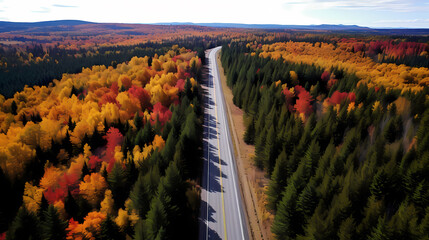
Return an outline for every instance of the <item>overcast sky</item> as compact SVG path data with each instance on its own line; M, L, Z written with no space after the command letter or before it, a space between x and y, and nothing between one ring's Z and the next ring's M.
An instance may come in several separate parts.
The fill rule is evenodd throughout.
M249 0L218 0L212 1L196 0L68 0L0 0L0 21L11 21L28 22L52 20L73 19L98 22L135 23L181 22L207 23L211 22L232 23L267 24L353 24L372 27L392 27L429 28L429 0L263 0L259 1Z

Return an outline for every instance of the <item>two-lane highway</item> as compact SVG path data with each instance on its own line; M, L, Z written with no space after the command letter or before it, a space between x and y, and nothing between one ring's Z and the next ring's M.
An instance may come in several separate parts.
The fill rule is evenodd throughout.
M247 224L242 203L233 149L227 117L226 108L221 85L219 72L216 59L216 54L222 47L218 47L208 51L208 76L204 87L206 91L205 104L204 129L204 158L203 177L202 181L203 187L201 194L200 225L199 240L208 239L249 239L248 235Z

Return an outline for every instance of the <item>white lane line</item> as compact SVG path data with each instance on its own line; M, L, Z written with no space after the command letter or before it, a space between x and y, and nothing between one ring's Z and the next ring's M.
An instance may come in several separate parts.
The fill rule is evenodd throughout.
M206 174L207 179L206 184L207 184L206 189L207 202L206 203L207 207L206 220L206 239L208 240L208 236L209 236L208 232L209 226L209 215L208 217L209 209L209 182L210 176L209 178L210 172L209 168L210 164L209 144L210 132L210 128L209 124L210 124L209 113L209 109L208 105L209 103L210 79L210 71L209 69L208 84L208 89L207 99L206 120L207 122L206 127L208 127L207 144L207 176Z
M233 181L233 185L235 190L237 209L240 223L240 227L242 239L244 239L244 233L241 215L240 207L238 199L237 188L237 186L235 178L235 172L231 164L230 168L233 176L232 175ZM231 148L230 139L230 135L226 134L226 137L227 145L229 149L229 153L231 161L233 160L232 150ZM217 61L215 61L215 65L216 69L217 80L220 81L219 76L220 76L219 69L217 65ZM221 101L223 109L225 108L223 94L220 90L219 93L221 97ZM227 130L225 116L223 118L225 134L226 133L230 132L228 128ZM225 109L223 112L225 113Z

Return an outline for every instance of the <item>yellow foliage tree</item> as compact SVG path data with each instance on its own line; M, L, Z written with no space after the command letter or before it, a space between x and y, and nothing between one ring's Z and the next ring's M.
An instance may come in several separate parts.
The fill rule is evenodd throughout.
M107 184L106 181L102 175L98 173L91 173L91 175L87 175L84 177L84 181L82 181L79 185L79 190L81 195L94 207L96 207L100 202L104 195L105 189L107 188Z
M23 197L23 202L27 210L35 214L37 213L40 207L42 197L43 193L43 189L26 182L25 185Z
M100 212L101 212L107 215L113 215L114 213L114 203L113 196L111 190L107 189L105 192L105 196L103 201L102 201L100 205L101 205Z

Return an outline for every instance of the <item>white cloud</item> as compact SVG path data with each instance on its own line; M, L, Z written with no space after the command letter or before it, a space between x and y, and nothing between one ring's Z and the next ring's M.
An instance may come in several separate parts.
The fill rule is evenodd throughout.
M429 23L429 19L393 19L389 20L381 20L375 22L379 23Z
M371 10L390 11L405 12L419 10L423 10L417 7L413 0L409 1L397 0L304 0L300 1L294 0L286 0L285 5L299 5L304 6L308 9L333 9L335 8L353 10Z

